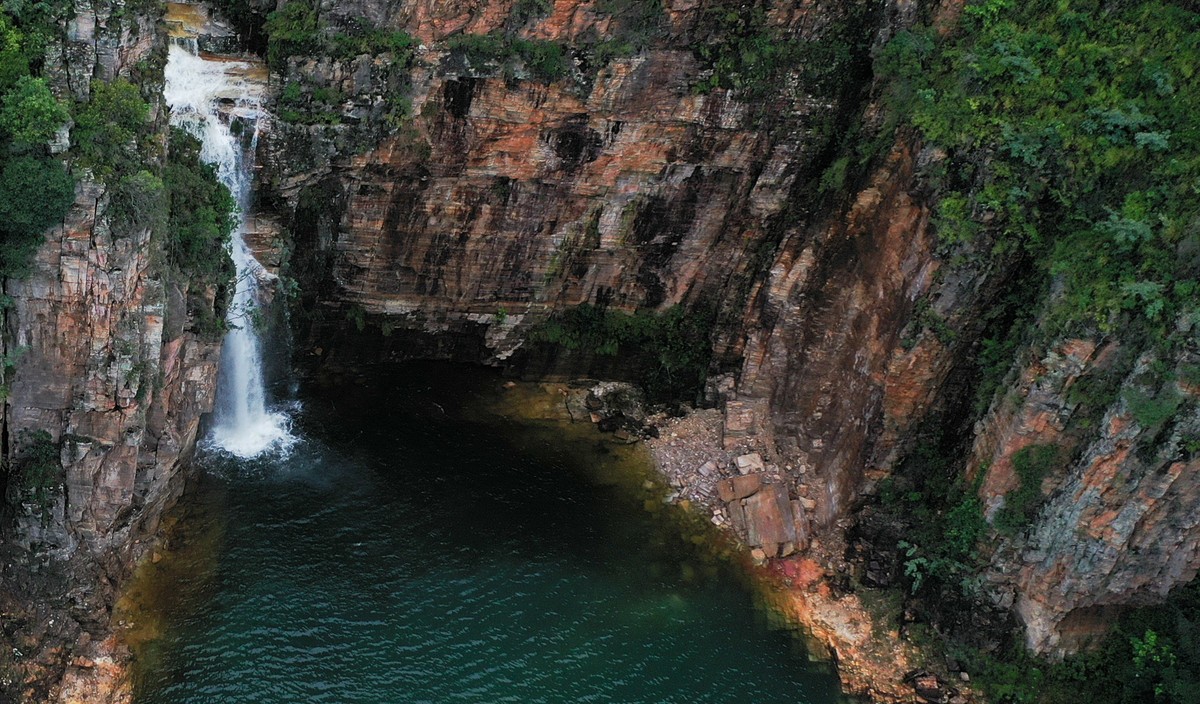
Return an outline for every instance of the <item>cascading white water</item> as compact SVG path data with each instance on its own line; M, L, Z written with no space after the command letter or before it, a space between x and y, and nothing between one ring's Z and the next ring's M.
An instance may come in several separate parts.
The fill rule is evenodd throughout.
M219 179L228 187L239 205L239 221L230 241L230 253L236 269L236 285L227 316L230 329L224 340L211 441L217 447L240 457L253 457L269 451L286 450L294 441L286 414L268 411L264 383L261 344L250 315L258 303L260 285L274 279L253 256L244 238L253 182L253 157L266 78L248 62L204 58L196 53L195 39L177 38L170 47L165 72L166 78L165 97L171 111L171 123L194 134L202 142L201 159L215 166ZM234 119L254 132L249 146L230 128Z

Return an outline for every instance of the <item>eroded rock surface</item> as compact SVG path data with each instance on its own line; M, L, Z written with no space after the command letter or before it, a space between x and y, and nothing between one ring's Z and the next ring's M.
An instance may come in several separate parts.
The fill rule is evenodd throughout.
M46 505L26 502L5 528L0 554L4 577L0 582L6 636L18 644L0 656L0 699L7 701L120 702L129 698L124 649L110 636L109 616L116 588L145 549L138 538L153 534L162 511L179 496L202 415L212 409L220 340L196 335L188 318L188 297L213 302L213 291L188 291L188 282L165 276L158 244L151 239L149 221L116 228L110 220L111 189L82 172L73 205L61 225L48 230L27 278L4 282L13 305L4 312L4 353L12 361L3 416L6 462L13 463L36 433L43 433L57 450L63 482L54 482ZM158 29L159 15L127 11L121 3L78 3L60 41L50 42L44 74L56 92L67 98L88 96L93 81L129 76L138 62L148 96L162 89L150 67L163 56L165 37ZM152 111L162 117L162 101L152 100Z

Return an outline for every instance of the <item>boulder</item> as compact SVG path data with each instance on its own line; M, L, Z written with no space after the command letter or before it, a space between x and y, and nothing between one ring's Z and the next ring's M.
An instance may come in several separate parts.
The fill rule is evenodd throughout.
M597 412L606 417L622 416L632 422L640 425L645 419L645 399L640 389L632 384L621 382L601 382L588 389L588 393L585 403L589 410Z
M728 503L749 497L759 490L762 485L762 474L750 474L742 476L737 476L721 480L716 485L719 498L724 502Z
M956 690L947 686L936 675L925 670L914 670L905 676L904 681L912 686L917 696L922 700L930 704L947 704L957 694Z
M791 505L786 488L780 485L765 485L752 495L740 502L744 518L748 545L754 546L777 545L797 542L796 528Z
M762 472L764 468L764 464L761 455L757 453L752 453L739 456L735 459L735 463L738 469L739 473L744 475L756 472Z
M769 417L769 401L765 399L745 399L741 400L729 400L725 406L723 434L723 448L729 451L757 440L767 441L766 431L763 426L764 420Z

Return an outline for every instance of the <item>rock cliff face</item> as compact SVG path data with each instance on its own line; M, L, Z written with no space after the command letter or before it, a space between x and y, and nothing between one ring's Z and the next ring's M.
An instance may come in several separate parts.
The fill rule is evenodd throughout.
M115 643L104 641L113 589L141 552L137 539L153 533L162 510L177 498L183 487L183 468L196 440L201 415L212 408L220 341L200 338L189 329L186 283L167 279L148 222L115 229L108 216L111 190L82 173L74 202L62 225L49 230L26 279L6 281L5 293L13 302L4 313L3 344L7 362L3 431L6 466L17 464L35 436L54 447L62 474L54 479L49 502L24 504L5 531L1 601L5 614L5 633L21 656L0 658L0 698L12 701L108 701L90 680L98 672L101 680ZM84 2L66 24L62 41L49 46L44 76L62 97L87 97L92 81L130 76L136 65L160 127L165 127L165 109L158 97L161 73L165 47L157 13L139 14L119 3ZM51 689L70 661L75 663L62 690Z
M558 0L541 16L513 24L514 3L361 2L318 7L329 32L364 17L373 26L405 30L423 42L411 69L399 71L387 56L294 56L278 67L279 84L331 89L343 99L322 119L279 123L265 146L268 183L293 248L292 264L313 314L302 344L326 363L413 353L529 365L527 332L550 314L584 303L629 311L716 306L713 370L737 371L736 386L712 398L727 400L724 447L760 451L789 474L790 492L808 502L810 529L833 544L915 445L927 423L954 426L973 458L966 467L999 539L988 552L987 584L994 605L1019 614L1035 651L1072 649L1103 620L1107 608L1152 601L1195 576L1199 530L1194 518L1192 386L1173 389L1182 412L1165 427L1144 428L1132 418L1127 397L1166 393L1141 377L1145 360L1113 369L1116 343L1105 336L1028 345L977 428L966 425L977 402L982 338L995 333L997 302L1024 284L1018 255L995 256L987 239L950 249L938 242L929 217L938 195L925 176L946 158L904 133L868 173L823 190L816 187L832 162L830 136L880 120L862 73L833 88L798 70L787 77L781 99L761 105L719 88L703 96L693 89L712 70L692 48L705 40L712 3L667 2L663 32L647 51L596 68L582 51L566 77L543 83L521 62L505 71L452 49L454 35L495 33L580 47L621 29L605 4ZM767 22L784 35L818 44L855 22L863 54L932 7L886 2L853 17L831 3L768 7ZM1008 494L1021 487L1012 460L1023 447L1058 445L1058 462L1034 493L1037 513L1016 529L994 525ZM1077 378L1117 377L1118 394L1084 403L1069 400ZM389 89L411 96L411 118L389 128L382 117ZM959 3L938 7L940 26L952 24ZM537 367L537 372L597 370L585 364Z
M1041 480L1036 492L1045 501L1028 527L996 547L989 576L1002 603L1013 603L1026 626L1028 646L1038 651L1071 652L1086 638L1104 633L1118 607L1160 602L1172 588L1194 579L1200 564L1200 518L1195 510L1200 496L1199 462L1194 444L1200 421L1194 401L1198 389L1184 380L1155 386L1150 369L1157 360L1150 354L1138 355L1131 366L1121 362L1128 355L1117 342L1073 339L1065 341L1021 371L1010 392L999 398L978 428L973 465L982 476L980 494L993 517L1022 482L1013 465L1023 448L1050 445L1068 460L1054 464ZM1092 400L1083 389L1090 380L1107 377L1115 388L1115 399ZM1148 411L1143 405L1156 397L1179 411L1167 420ZM1183 350L1176 363L1183 367L1195 360L1196 350Z
M696 3L674 3L667 10L662 40L652 50L596 68L576 60L566 78L547 83L499 74L487 64L474 65L439 43L423 47L409 76L412 120L376 142L370 139L371 114L397 80L386 58L364 56L340 62L324 57L293 57L280 81L332 89L346 97L339 126L278 124L267 141L267 180L285 207L305 291L320 291L326 320L313 335L331 355L329 323L353 334L346 312L449 338L465 333L486 345L480 357L504 360L522 343L528 328L554 311L589 302L619 310L716 307L726 320L737 321L752 282L779 239L783 221L804 208L825 165L830 120L853 113L864 85L812 94L801 81L778 102L758 106L736 100L727 90L701 95L693 89L705 69L690 47L708 8ZM429 43L457 31L489 32L510 22L511 4L412 3L383 6L368 3L324 7L328 23L364 16L382 27L401 27ZM587 2L558 2L547 17L530 22L519 36L561 43L605 35L614 19ZM776 13L771 22L816 43L843 11L832 4ZM718 345L722 359L734 359L741 340L729 333ZM886 7L870 20L884 24L900 10ZM322 213L312 210L314 200L329 205Z

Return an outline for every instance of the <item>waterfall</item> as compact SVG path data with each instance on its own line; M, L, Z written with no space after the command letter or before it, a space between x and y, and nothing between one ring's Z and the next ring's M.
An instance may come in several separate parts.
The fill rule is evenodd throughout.
M171 111L171 124L187 130L202 141L201 159L215 166L218 178L228 187L239 205L238 222L228 247L236 269L236 285L226 318L230 327L223 344L211 444L240 457L253 457L269 451L287 449L294 441L286 414L269 410L264 386L262 350L253 315L259 301L259 286L273 282L274 277L255 259L246 242L246 216L251 204L255 146L266 79L261 67L249 62L199 56L194 40L181 37L172 41L165 70L165 97ZM233 124L241 126L240 135L234 133ZM248 129L253 137L243 139Z

